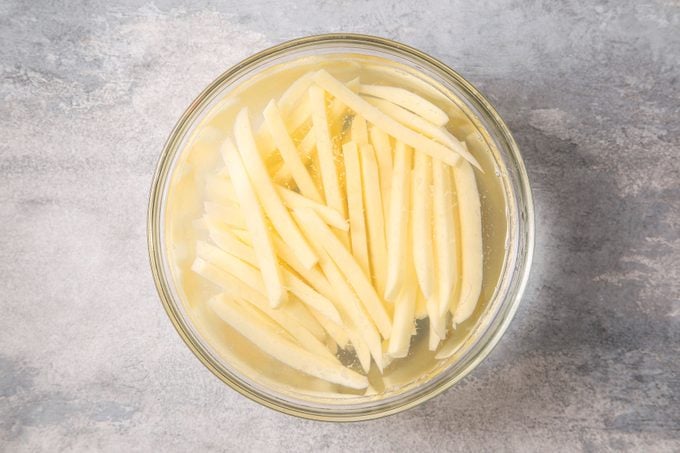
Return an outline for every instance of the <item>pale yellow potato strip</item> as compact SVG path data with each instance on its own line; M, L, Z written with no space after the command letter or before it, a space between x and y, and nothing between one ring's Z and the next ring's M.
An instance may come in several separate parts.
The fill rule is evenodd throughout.
M368 235L368 244L369 248L371 273L374 279L378 294L384 294L386 283L387 249L385 234L385 225L382 195L380 185L379 170L375 152L373 146L369 144L363 144L360 148L363 188L364 186L364 202Z
M349 337L344 327L331 321L314 310L310 310L311 315L312 315L325 331L341 349L345 349L348 345L350 341Z
M265 109L263 114L267 125L281 154L285 164L290 171L291 175L302 194L311 199L318 202L322 201L321 195L318 189L306 168L294 143L287 131L279 111L274 102L270 102Z
M429 137L455 151L475 166L481 170L480 166L476 160L462 144L462 142L444 129L439 127L416 115L390 102L380 99L368 97L364 99L376 107L383 112L396 120L405 126Z
M439 311L440 301L437 293L436 293L426 300L426 307L429 319L429 349L432 351L436 350L441 340L445 339L446 331L446 327L445 323L446 319L446 314L440 315Z
M243 212L250 235L262 278L265 284L267 296L272 306L276 307L287 300L287 292L284 288L279 266L272 244L265 218L244 167L240 156L232 141L228 138L221 147L221 151L231 177L233 185L241 206L250 206Z
M206 217L218 220L223 223L232 226L243 228L246 224L245 218L240 208L234 205L226 205L221 203L209 202L205 202L204 205Z
M432 222L432 190L431 186L432 174L431 158L423 153L415 153L414 162L412 192L412 252L415 270L419 286L425 297L429 299L433 294L435 282L435 262L432 244L433 233Z
M370 139L376 154L376 158L378 162L381 193L383 204L383 217L385 220L389 219L389 209L393 161L393 152L389 137L386 133L372 125L369 128Z
M239 249L222 250L200 240L197 244L197 253L200 257L221 267L240 279L249 286L265 295L264 283L256 268L249 264L253 257L249 251L239 255ZM304 304L316 310L336 323L341 323L340 316L333 303L312 288L284 267L282 274L284 283L288 290L298 298Z
M461 279L458 302L455 308L453 319L454 324L458 324L464 321L473 313L481 293L483 272L483 253L480 199L473 168L464 161L452 168L457 194L460 227L461 267Z
M227 291L232 297L243 300L255 307L285 330L307 350L335 360L335 358L321 342L298 322L296 318L287 310L273 309L269 306L266 299L246 285L237 278L213 264L197 257L192 266L192 270Z
M321 203L319 203L296 192L279 185L276 186L276 187L284 203L291 209L306 207L311 208L328 224L343 231L349 231L349 223L339 212Z
M439 360L446 359L450 357L457 352L465 345L465 341L464 341L457 337L452 336L443 343L439 350L435 355L435 359Z
M336 264L327 253L320 242L312 241L320 258L319 263L324 274L337 296L336 300L338 307L350 320L344 324L360 359L364 349L360 343L364 341L379 369L382 370L383 366L382 360L383 356L380 335L375 325L371 320L364 307L359 300ZM311 238L314 227L311 224L300 223L302 227ZM353 335L353 328L356 328L358 335ZM361 362L367 372L369 369Z
M379 369L383 370L382 353L380 335L371 321L354 293L339 271L335 263L327 256L322 256L320 265L339 297L342 310L349 320L344 324L351 342L357 354L363 369L368 372L370 368L370 357L373 357ZM369 354L368 359L366 355L367 350Z
M393 325L392 334L388 342L387 354L392 358L402 358L407 356L409 351L411 337L415 332L415 320L416 300L419 292L412 260L411 259L411 251L407 249L405 252L405 283L395 300L394 305Z
M454 165L462 155L460 151L466 152L462 145L453 150L410 129L376 108L360 96L356 94L324 70L319 70L314 77L314 81L332 95L339 99L357 113L361 114L365 119L397 139L421 152L427 153L434 158L440 159L450 165ZM479 164L474 161L475 166Z
M437 293L440 305L438 313L443 314L448 310L452 295L456 291L457 278L459 270L458 259L458 253L457 232L454 215L455 208L449 168L440 161L432 160L433 184L434 232L434 242L435 258L437 265L437 280L438 284Z
M312 314L313 310L311 310L296 298L295 298L287 303L287 310L295 317L297 321L319 340L323 342L326 338L326 331ZM324 316L319 315L319 318L325 319ZM335 353L332 350L333 356Z
M408 246L408 228L410 216L410 187L411 177L412 149L401 142L397 142L394 159L394 167L392 175L391 193L387 237L387 272L385 294L385 299L392 302L398 296L403 276L405 250Z
M297 220L304 229L312 242L320 244L338 266L356 292L360 300L371 317L384 339L389 339L391 326L390 318L369 279L359 264L330 229L313 210L306 208L294 210Z
M346 214L345 202L341 192L335 160L335 155L330 135L325 103L325 99L323 91L318 86L311 86L309 91L312 113L313 129L315 133L317 153L319 161L325 200L327 205L337 211L345 217Z
M229 183L229 179L220 175L211 175L206 178L205 194L207 199L223 204L233 204L237 198L233 189L233 185Z
M257 148L253 137L247 108L243 108L237 116L234 127L234 133L241 157L248 176L263 208L275 230L292 245L301 262L307 267L311 267L317 262L317 258L304 237L299 230L280 198L275 188ZM241 207L247 207L244 211L249 211L252 207L241 202Z
M358 92L383 99L398 105L422 117L428 121L438 126L444 126L449 120L448 115L441 109L424 98L403 88L390 86L372 85L361 85Z
M361 115L355 114L352 120L351 127L351 135L352 141L358 145L367 144L369 141L367 126L366 121Z
M324 380L355 389L365 389L368 385L367 378L321 355L315 354L308 351L271 331L267 326L260 323L256 317L236 309L226 301L214 298L209 301L209 306L221 319L266 353L283 363L297 370Z
M349 219L349 234L352 253L354 257L361 266L366 276L370 274L366 226L364 214L362 180L358 148L355 142L351 141L343 145L343 157L345 169L347 200Z

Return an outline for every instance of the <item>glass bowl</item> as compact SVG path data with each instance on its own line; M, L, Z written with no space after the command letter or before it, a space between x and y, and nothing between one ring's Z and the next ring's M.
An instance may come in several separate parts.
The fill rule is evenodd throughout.
M506 125L483 95L456 72L439 61L411 47L379 37L353 34L330 34L302 38L287 42L255 54L223 73L196 98L182 115L165 144L152 183L148 213L148 246L152 272L161 301L176 330L190 349L207 368L225 383L243 395L268 407L289 414L316 420L343 421L365 420L397 413L430 399L453 385L473 370L490 352L500 339L516 311L526 283L531 263L534 238L534 214L529 181L519 150ZM387 59L409 68L442 87L480 133L480 137L491 154L492 168L500 182L505 212L504 255L499 266L498 281L484 306L484 310L451 356L438 362L436 367L406 385L382 394L349 398L336 398L320 395L316 396L284 391L270 382L251 378L238 370L199 333L187 312L182 293L173 275L168 257L166 219L170 181L193 130L207 111L219 104L225 93L268 68L303 57L338 54L355 54Z

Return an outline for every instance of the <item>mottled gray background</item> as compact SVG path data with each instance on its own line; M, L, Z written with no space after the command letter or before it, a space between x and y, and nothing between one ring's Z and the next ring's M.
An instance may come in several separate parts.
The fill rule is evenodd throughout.
M0 451L205 451L209 450L454 451L680 451L680 5L679 1L501 1L415 2L264 1L212 2L190 6L170 0L147 3L95 1L5 1L0 2L0 413ZM378 421L346 425L322 424L281 415L238 396L205 370L176 335L157 298L147 262L145 223L148 189L158 154L173 124L195 95L222 71L253 52L294 37L330 31L353 31L382 35L416 46L450 64L486 93L509 124L525 156L534 190L538 222L535 264L523 304L503 341L480 367L453 390L409 412Z

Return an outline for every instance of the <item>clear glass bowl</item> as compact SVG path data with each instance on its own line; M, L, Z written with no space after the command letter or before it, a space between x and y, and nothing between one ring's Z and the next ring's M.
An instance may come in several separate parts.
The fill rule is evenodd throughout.
M159 295L166 311L177 331L188 346L207 368L229 386L251 399L278 411L310 419L337 421L366 420L400 412L427 400L449 388L469 373L485 358L500 339L515 313L525 286L531 263L534 238L534 214L530 186L520 153L506 125L488 101L469 83L453 70L437 60L415 49L396 42L372 36L351 34L329 34L296 39L255 54L223 73L198 96L182 115L165 144L152 183L148 214L148 246L152 271ZM380 57L397 62L420 72L452 93L459 106L477 127L491 152L496 174L500 178L506 211L505 254L500 270L500 278L486 307L460 348L433 371L396 391L371 397L341 398L306 397L293 393L289 394L247 377L236 370L213 349L194 327L184 307L170 268L166 246L165 220L169 183L188 136L207 109L219 101L224 92L272 66L306 56L349 53Z

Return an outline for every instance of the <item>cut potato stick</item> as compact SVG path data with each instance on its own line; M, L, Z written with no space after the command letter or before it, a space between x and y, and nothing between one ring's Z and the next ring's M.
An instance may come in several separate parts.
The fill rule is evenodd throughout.
M383 215L383 201L381 193L378 165L374 149L370 144L363 144L360 149L362 176L364 192L364 202L368 235L368 243L370 255L369 259L371 271L368 275L372 275L379 295L384 294L386 281L387 252L385 234L385 221Z
M453 319L454 325L465 321L474 311L481 292L483 272L483 259L481 213L480 200L473 168L465 162L452 167L458 202L458 209L460 226L461 268L461 278L458 303L456 305Z
M391 358L402 358L407 356L410 348L410 338L415 332L415 319L416 299L419 292L415 273L414 264L411 258L411 250L407 247L405 251L405 281L403 286L395 301L393 325L392 334L388 344L387 353Z
M426 299L426 307L429 319L429 349L432 351L436 350L441 340L445 339L446 333L446 313L440 316L439 311L440 301L437 293L435 292L430 298Z
M394 159L394 167L392 175L391 194L387 238L387 272L385 294L385 299L392 301L398 295L403 276L405 248L408 246L407 241L408 223L409 225L411 167L412 155L412 149L401 142L397 142Z
M343 159L344 161L348 211L349 217L349 228L351 249L354 257L361 266L366 276L370 274L366 226L364 214L362 180L358 149L357 144L353 141L343 144Z
M461 157L471 158L462 145L451 149L416 132L403 125L368 102L360 96L353 92L324 70L319 70L314 77L314 81L332 95L339 99L355 112L360 114L367 120L383 130L390 135L421 152L428 153L431 157L440 159L450 165L454 165ZM472 164L479 168L479 164L472 158Z
M264 115L266 123L281 154L284 162L301 192L308 198L321 202L322 198L320 193L313 181L300 157L300 155L287 131L280 113L274 102L272 100L264 110Z
M386 100L410 111L422 117L428 121L438 126L444 126L449 120L448 115L438 107L422 97L403 88L390 86L372 85L361 85L358 92Z
M252 133L247 108L243 108L236 117L234 128L234 132L239 151L248 176L264 210L276 231L292 245L301 262L307 267L311 267L317 262L317 258L301 233L295 224L280 198L269 175L255 143ZM247 206L248 211L252 208L242 202L240 206Z
M287 305L287 309L296 319L300 324L319 340L323 342L326 338L326 331L316 318L311 313L313 310L308 309L302 302L294 299L285 304ZM325 319L325 316L319 316L319 318ZM336 352L331 351L334 355Z
M232 185L226 177L213 175L206 178L206 185L205 190L207 199L223 204L232 204L237 198Z
M369 131L370 139L375 151L379 169L379 173L382 201L383 199L383 217L386 222L389 217L389 205L393 162L392 149L389 136L384 132L374 126L370 126Z
M247 313L236 309L224 300L214 298L209 301L210 308L224 321L267 354L287 365L302 372L330 382L357 389L365 389L368 385L367 378L323 356L311 353L280 336L272 332L255 317Z
M239 249L222 250L207 243L199 241L196 246L198 256L222 268L238 278L252 288L265 295L265 288L260 275L254 267L248 263L253 257L249 251L239 256ZM341 323L340 315L335 307L330 301L301 280L291 272L284 268L282 274L284 283L288 290L298 298L304 304L316 310L336 323Z
M363 369L367 372L370 368L370 356L372 356L379 369L383 370L382 351L380 335L364 310L355 294L343 277L337 267L328 256L322 254L320 264L330 283L338 294L342 310L347 317L349 322L344 324L347 329L347 333L361 363ZM369 356L367 360L365 351L369 351Z
M267 296L272 306L276 307L287 300L287 291L284 289L278 263L272 246L271 239L262 210L247 175L239 154L231 140L227 139L222 145L221 150L231 178L237 196L241 206L246 206L250 208L242 211L246 221L261 274L266 288Z
M325 103L325 99L323 91L316 86L311 86L309 91L312 113L313 128L316 140L317 155L319 160L320 168L325 200L327 205L339 212L344 216L346 215L345 200L341 193L339 184L338 173L335 162L335 155L330 135Z
M459 271L457 233L454 215L455 209L449 168L439 161L433 159L432 163L433 179L434 233L434 247L437 266L437 277L438 285L437 292L440 304L439 313L444 314L448 310L451 297L456 290L457 276Z
M366 121L360 114L355 114L352 120L351 127L351 135L352 141L358 145L367 144L369 140L367 126Z
M375 323L383 338L388 339L390 335L391 325L389 317L368 277L363 271L361 267L330 229L312 209L302 208L294 211L296 217L307 233L311 241L321 245L340 269L356 292L360 300Z
M345 328L331 321L314 310L310 310L311 315L312 315L325 331L341 349L346 349L350 341L349 337L345 330Z
M463 157L481 170L481 168L476 160L463 145L461 141L444 129L437 126L399 106L385 100L367 97L366 100L383 112L407 127L421 133L454 150Z
M427 301L419 290L417 293L416 299L415 316L416 320L422 320L428 316L427 311Z
M255 307L273 322L277 324L308 350L335 359L321 342L300 324L296 317L287 310L271 308L264 297L236 278L218 267L200 258L196 258L192 266L193 271L204 277L223 289L234 298L243 300Z
M313 82L313 72L308 72L298 78L283 92L277 104L280 111L285 114L289 114L307 93L309 88Z
M207 216L218 220L228 225L235 226L241 228L246 225L245 219L240 208L234 205L211 202L204 202L204 208Z
M291 209L306 207L311 208L328 224L343 231L349 231L349 223L339 212L323 204L314 201L296 192L279 185L276 186L276 187L284 203Z
M412 249L413 263L420 288L427 300L432 296L435 282L435 269L434 254L432 244L433 231L432 226L432 196L431 181L432 177L431 158L423 153L416 153L414 157L414 164L411 202L413 211L412 216Z

